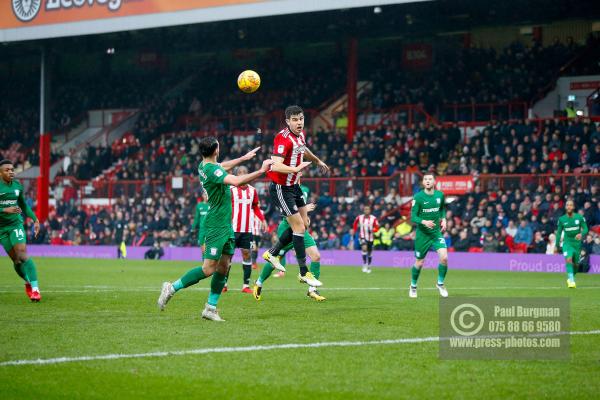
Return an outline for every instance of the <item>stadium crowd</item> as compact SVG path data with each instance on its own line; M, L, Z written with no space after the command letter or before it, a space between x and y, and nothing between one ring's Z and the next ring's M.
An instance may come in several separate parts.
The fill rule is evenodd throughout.
M377 57L381 62L362 66L366 79L374 81L373 91L366 92L360 101L364 109L386 109L398 104L422 104L432 115L440 112L439 106L445 104L496 103L508 102L517 100L530 101L539 96L556 75L562 66L572 59L584 47L577 44L570 38L562 44L557 37L551 45L544 47L534 40L529 47L517 41L500 50L471 46L457 50L452 47L436 46L436 60L426 74L401 67L399 58L391 56L392 52L385 51ZM452 114L447 115L443 113L439 115L441 120L448 120Z
M552 253L557 220L564 212L564 202L567 197L575 200L578 211L583 214L590 228L600 224L600 186L596 183L589 187L577 186L564 193L561 185L541 185L533 189L495 190L484 192L477 185L474 192L465 196L451 197L447 209L448 231L444 234L448 247L456 251L515 252ZM163 192L142 190L134 195L118 197L111 208L84 208L73 198L58 202L37 239L31 238L33 243L118 245L123 241L129 246L150 246L158 242L162 246L190 246L196 243L191 227L196 199ZM393 188L387 194L379 190L350 192L343 196L333 196L326 192L318 196L314 193L310 199L318 205L312 217L311 232L321 249L358 249L357 237L351 229L353 220L361 213L365 204L373 204L373 214L379 218L382 227L376 237L376 248L384 250L411 250L414 243L414 229L405 216L399 216L394 212L404 201ZM275 232L280 216L267 202L263 203L269 223L269 230L263 234L264 243L275 239ZM600 254L600 236L591 230L583 245L588 254Z
M545 120L540 128L537 123L527 120L494 122L466 138L456 125L440 126L420 124L411 126L403 124L385 126L377 129L362 129L356 135L353 143L347 143L345 133L320 130L308 137L312 150L330 165L332 177L384 177L393 175L397 170L406 170L410 172L427 171L443 174L540 174L547 173L600 172L600 125L584 119L568 120ZM163 179L168 176L194 175L201 158L198 149L198 142L202 136L188 131L162 133L145 145L133 138L128 146L90 148L60 175L74 176L78 179L90 179L112 165L119 165L117 175L119 179ZM219 134L222 143L221 159L238 157L254 146L262 146L261 154L269 154L274 131L263 134L237 137L230 133ZM305 172L306 177L319 177L316 167ZM258 161L252 161L249 168L258 168Z
M84 182L104 175L120 181L144 181L138 192L115 191L119 199L110 210L80 207L74 188L60 184L54 187L57 205L38 242L106 244L124 241L130 246L160 242L165 245L192 245L194 241L189 232L195 200L187 196L182 200L167 188L167 178L195 176L200 161L198 128L215 116L236 117L252 114L263 115L292 101L314 107L344 88L344 72L330 59L311 60L310 69L302 62L292 62L281 55L269 54L264 60L278 59L279 63L266 63L258 68L273 78L252 99L237 91L220 92L216 84L233 71L207 64L196 72L179 90L166 90L187 74L179 73L177 78L157 76L150 86L133 78L122 80L116 75L104 82L59 85L51 117L54 126L65 127L82 111L96 107L140 107L142 112L131 134L111 147L91 147L64 162L59 176L71 176ZM387 177L404 170L416 175L428 171L442 175L521 174L600 172L600 126L584 119L535 121L502 119L467 134L454 123L435 124L392 122L375 128L362 127L348 144L343 130L309 132L310 149L330 165L332 178ZM362 78L373 81L375 86L358 100L363 110L385 109L397 104L420 103L442 120L447 118L435 106L441 104L531 100L582 47L568 41L565 45L557 41L550 46L513 44L500 51L478 48L436 48L440 59L426 74L404 71L396 59L381 57L378 65L361 67ZM455 199L449 206L448 245L458 250L542 251L543 243L547 245L566 196L554 182L540 188L532 181L514 179L499 190L492 182L480 183L475 193ZM399 217L397 209L405 202L392 186L389 192L374 184L371 191L339 184L332 193L324 186L312 198L319 205L313 220L313 234L322 248L357 248L351 225L365 203L373 204L374 214L383 219L377 246L384 249L405 249L411 247L411 224ZM29 103L13 106L4 102L0 108L0 136L28 148L35 142L35 112ZM230 122L215 125L221 141L221 159L238 157L253 147L262 146L261 155L268 155L276 128L248 136L233 135L237 125ZM591 226L599 224L597 184L572 194ZM280 217L267 201L264 205L272 234ZM3 156L23 160L25 153L14 147L3 151ZM304 171L304 177L319 177L315 167ZM250 161L248 167L257 170L259 160ZM590 251L595 247L594 239L590 239ZM28 158L36 160L35 150Z

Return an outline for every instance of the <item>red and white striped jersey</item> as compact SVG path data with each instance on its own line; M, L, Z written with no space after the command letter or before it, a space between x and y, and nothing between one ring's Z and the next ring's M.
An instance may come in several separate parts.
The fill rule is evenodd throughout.
M306 148L305 133L303 131L297 136L287 128L278 133L274 140L273 155L285 158L283 160L284 165L294 167L302 163ZM269 171L267 175L274 183L285 186L291 186L297 184L299 180L299 173L293 173L287 174L273 171Z
M259 206L259 200L258 193L254 187L250 185L246 185L241 187L230 186L232 205L232 224L234 232L247 233L252 233L254 227L255 219L262 221L264 220L264 216Z
M374 236L373 234L379 230L379 225L378 221L376 217L372 215L367 216L361 213L355 220L353 226L354 231L359 233L359 238L369 241L374 241Z
M262 235L262 231L261 227L262 221L260 218L256 217L254 219L254 223L251 230L252 230L252 234L255 236L260 236Z

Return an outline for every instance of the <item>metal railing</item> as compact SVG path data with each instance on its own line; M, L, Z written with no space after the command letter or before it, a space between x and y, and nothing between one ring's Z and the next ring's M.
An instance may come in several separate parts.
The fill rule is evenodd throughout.
M483 191L526 189L534 190L540 186L551 189L557 186L561 188L562 193L566 193L569 189L582 187L587 189L591 186L600 184L600 174L584 173L565 173L561 174L515 174L505 175L483 174L478 176L477 183Z
M66 197L80 204L85 199L108 199L108 205L121 196L132 197L138 194L148 196L158 193L173 193L180 196L198 197L200 193L199 179L194 176L182 176L180 180L169 177L148 182L141 180L119 180L113 177L107 179L86 181L68 177L57 177L51 185L54 190L54 197L58 193L62 193L60 201ZM394 187L400 196L412 196L415 191L419 189L420 173L401 171L387 177L347 177L303 178L302 183L310 188L311 192L318 196L325 194L338 197L352 197L360 192L365 194L379 189L381 195L385 195ZM540 186L552 190L558 185L565 194L571 188L588 188L594 185L600 185L600 173L569 173L567 174L510 174L505 175L481 174L475 179L482 192L504 190L528 189L534 191ZM28 197L36 199L37 179L21 179ZM265 193L269 183L269 179L259 179L252 184L261 192Z
M480 103L458 104L446 104L441 106L438 117L440 121L465 122L483 122L493 120L520 119L524 119L528 117L528 102L507 102L505 103Z

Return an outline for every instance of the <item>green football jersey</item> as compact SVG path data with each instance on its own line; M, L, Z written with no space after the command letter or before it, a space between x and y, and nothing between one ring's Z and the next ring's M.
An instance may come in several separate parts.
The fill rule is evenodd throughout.
M577 213L572 213L574 214L570 217L566 214L560 217L558 221L558 225L556 235L556 244L558 248L562 235L564 231L563 245L580 246L584 237L588 232L588 228L585 220L583 216ZM576 239L576 235L581 234L581 240Z
M413 199L411 213L411 221L416 224L418 233L431 234L440 232L440 220L445 217L445 197L443 192L436 190L430 195L426 194L424 190L422 190L415 195ZM433 229L429 229L420 223L424 220L434 221L436 225Z
M8 185L4 180L0 179L0 210L9 207L20 207L23 212L29 217L37 221L37 219L31 209L27 205L25 201L23 187L20 182L14 180ZM21 214L11 214L0 211L0 228L9 227L23 224L23 219Z
M194 219L192 227L192 231L197 229L201 230L205 228L206 217L208 213L209 208L209 204L205 202L198 202L196 206Z
M228 173L219 164L207 163L202 162L199 167L199 176L204 188L208 195L208 202L209 206L208 213L205 219L205 226L207 229L228 227L232 229L231 221L232 217L231 193L228 185L223 182Z
M307 205L309 200L310 194L310 190L307 186L303 185L300 186L300 187L302 191L304 200Z

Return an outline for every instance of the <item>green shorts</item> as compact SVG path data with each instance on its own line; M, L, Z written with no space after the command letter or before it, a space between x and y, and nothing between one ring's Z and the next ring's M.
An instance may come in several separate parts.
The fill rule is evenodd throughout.
M440 249L446 249L447 247L445 240L442 235L439 231L428 234L424 234L417 230L416 234L415 243L415 258L420 260L425 258L427 254L432 247L436 252Z
M200 246L204 245L206 238L206 233L205 229L200 229L198 232L198 246Z
M562 249L562 253L565 258L565 259L570 258L571 258L574 264L578 264L580 260L580 256L581 250L580 246L574 246L570 244L566 243L563 243Z
M316 246L316 243L308 231L305 231L304 238L304 242L305 248ZM290 226L285 218L279 225L277 231L277 236L281 236L285 230L287 230ZM280 255L282 255L293 249L293 243L290 243L281 250Z
M222 227L220 228L206 228L205 233L205 238L204 245L205 243L204 259L219 260L223 254L228 255L233 255L235 248L235 239L233 231L230 227Z
M23 225L16 225L4 227L0 229L0 241L3 247L7 254L8 254L16 244L26 244L26 237L25 230Z

